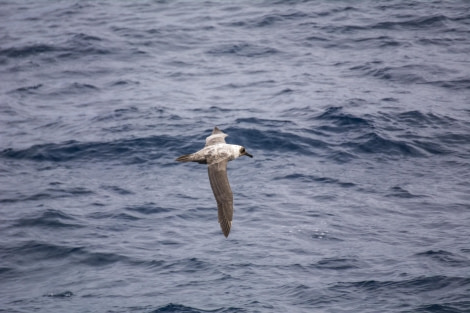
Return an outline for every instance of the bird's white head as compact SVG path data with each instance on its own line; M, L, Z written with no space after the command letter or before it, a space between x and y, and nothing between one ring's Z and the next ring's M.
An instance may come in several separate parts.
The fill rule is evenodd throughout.
M232 145L232 154L234 157L234 159L244 155L249 156L250 158L254 157L250 154L249 154L243 146L236 145Z

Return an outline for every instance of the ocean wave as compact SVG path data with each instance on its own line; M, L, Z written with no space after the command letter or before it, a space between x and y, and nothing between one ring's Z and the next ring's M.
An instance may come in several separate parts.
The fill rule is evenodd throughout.
M33 45L29 45L16 47L5 48L0 50L0 56L5 56L11 58L25 58L33 55L40 54L55 52L62 50L58 46L43 44L37 44Z
M395 293L393 292L404 293L410 292L419 293L426 293L450 287L459 288L467 288L470 284L470 278L445 276L421 276L406 280L388 281L380 281L374 280L339 283L332 287L332 288L337 290L353 288L357 290L372 291L375 293Z
M314 119L320 122L324 122L325 123L318 128L324 131L341 133L344 132L348 132L356 130L364 131L365 130L372 130L375 128L372 120L364 118L348 113L344 112L343 107L330 107L325 110L325 112L315 117Z
M45 297L60 298L66 298L74 296L74 293L68 290L65 290L67 291L53 293L49 293L44 295Z
M428 260L434 261L434 262L442 264L444 266L466 268L470 266L470 259L465 257L461 254L454 253L444 250L427 250L427 251L416 253L415 256Z
M33 85L17 88L8 92L8 94L17 94L22 96L37 95L48 99L56 97L75 95L81 95L85 93L90 95L94 92L98 92L101 90L99 87L89 83L84 83L74 82L70 84L53 87L42 84Z
M63 228L71 229L74 228L80 228L85 226L80 223L73 217L61 211L52 209L47 209L47 210L40 212L35 213L29 216L22 217L15 221L12 227L28 227Z
M367 134L359 136L351 141L341 144L341 146L351 148L355 153L378 154L382 154L392 156L402 156L421 157L425 155L412 144L405 140L395 140L386 138L374 132L372 132Z
M140 214L147 215L158 214L171 212L172 210L173 209L162 207L161 207L153 203L147 203L147 204L131 206L125 208L125 210L128 210L132 212L136 212Z
M318 137L324 137L328 147L336 153L346 153L346 158L353 158L358 154L387 154L393 156L399 156L424 157L428 155L443 155L453 153L457 143L468 143L468 137L463 137L451 131L453 125L461 122L447 116L441 116L434 113L424 113L418 110L393 113L386 113L368 114L361 116L345 112L342 107L332 107L310 120L320 123L316 128ZM419 130L432 129L433 136ZM331 133L343 134L343 137L331 136ZM338 146L345 149L338 151Z
M470 301L464 301L466 300L462 301L458 301L441 304L430 304L422 305L418 306L412 310L405 311L403 312L409 313L416 312L431 313L454 312L458 313L462 312L466 312L470 306Z
M464 75L459 71L442 67L438 65L420 64L408 64L393 66L385 66L380 62L367 62L360 65L356 65L349 68L350 72L359 72L363 76L368 76L377 79L400 83L401 84L418 84L439 87L454 90L464 90L470 88L470 78Z
M44 242L37 240L31 240L17 245L2 248L3 252L9 255L8 260L16 262L16 260L20 255L23 261L21 262L26 266L30 266L32 262L39 262L49 260L70 259L72 263L90 266L103 266L119 262L128 262L129 258L125 256L109 252L100 252L90 251L86 248L82 246L74 246Z
M455 119L450 117L444 116L440 116L436 114L430 112L428 113L424 113L420 111L416 110L408 111L398 113L394 116L388 115L389 117L394 119L398 122L408 124L409 126L420 127L436 127L449 126L456 121Z
M284 12L266 14L251 18L237 18L236 21L225 22L220 24L226 27L242 27L250 29L257 28L262 28L275 26L275 24L291 21L301 20L305 18L311 16L305 12L289 10L290 11Z
M297 154L312 155L316 154L315 150L320 150L327 147L327 144L323 141L300 135L290 132L278 130L271 130L262 131L255 129L234 129L228 128L226 133L233 133L242 144L244 142L249 143L250 148L255 149L265 149L273 151L293 153Z
M381 67L377 67L377 64L368 63L368 64L361 65L355 66L350 68L351 71L359 71L364 73L364 76L370 76L375 78L407 84L413 83L416 84L424 84L429 82L422 75L428 70L426 66L416 65L407 65L391 67L392 66Z
M93 191L87 189L82 187L64 188L55 188L49 187L42 191L30 193L17 193L14 197L6 198L0 198L0 203L12 203L28 201L42 201L47 200L64 198L82 196L87 196L93 194ZM51 212L46 211L44 214L50 214Z
M120 221L133 221L140 220L140 218L130 214L125 213L105 212L95 212L87 215L87 218L94 219L108 219Z
M431 80L427 82L430 85L449 89L454 90L463 90L470 89L470 77L464 77L459 79L439 80Z
M106 55L111 53L111 50L99 46L98 44L102 40L96 37L83 34L73 34L69 40L61 44L45 44L41 43L30 45L16 46L5 48L0 50L0 56L4 56L12 59L21 58L29 58L35 56L41 56L45 62L53 62L53 60L48 57L55 57L58 59L67 59L81 57L88 55Z
M388 30L415 30L424 29L429 30L435 28L440 28L445 26L445 22L449 20L447 16L440 14L436 15L424 16L410 18L410 19L394 21L388 21L380 22L367 27L373 29Z
M246 310L233 307L216 309L212 310L208 310L200 309L175 303L169 303L154 310L150 312L153 313L201 313L208 312L219 313L217 312L223 313L238 312L242 313L243 312L247 312Z
M152 136L154 137L131 139L125 139L108 142L81 142L72 140L61 143L54 143L35 145L25 149L17 149L9 148L0 152L0 157L22 160L45 161L59 162L100 160L110 161L118 159L125 159L128 164L145 162L149 160L158 159L167 155L162 148L169 146L175 146L175 139L167 136Z
M27 93L31 94L35 93L34 91L43 87L43 84L34 84L36 85L32 85L18 88L14 90L15 92L22 93Z
M33 240L29 240L31 241L24 242L17 246L13 246L3 247L4 251L8 251L10 256L15 259L16 259L15 255L22 256L24 263L27 263L34 259L37 261L51 259L56 259L67 258L72 254L83 250L83 247L73 247L60 245Z
M359 297L363 299L366 303L371 301L384 304L383 310L387 311L412 312L420 311L423 308L444 308L453 312L465 312L468 308L469 302L464 294L470 283L470 278L443 276L420 276L408 280L386 281L380 281L374 280L338 283L330 287L330 291L340 297L343 296L350 299ZM401 306L397 303L393 304L387 303L386 299L391 297L400 297L403 303L407 303L407 309ZM424 296L420 302L416 302L417 297ZM448 290L453 290L452 294L449 294ZM409 300L415 300L412 304ZM435 312L433 311L423 311L426 312Z
M394 197L407 199L416 198L420 198L425 196L420 195L416 195L410 192L402 187L398 186L393 186L395 187L390 188L390 192L386 194L385 193L385 197Z
M229 44L223 45L219 47L208 50L207 53L213 55L218 56L231 55L244 57L249 58L264 57L275 54L279 53L280 51L274 48L270 47L262 46L257 44L253 44L245 42L241 42L237 44Z
M337 179L312 175L309 175L297 173L295 174L289 174L285 176L277 177L273 178L277 180L282 179L292 179L304 182L316 182L320 184L334 184L344 188L354 187L355 185L354 183L348 182L343 182Z
M353 269L362 268L363 265L356 259L334 258L327 258L321 260L317 262L314 266L316 269L324 270L322 269L335 270L348 270Z

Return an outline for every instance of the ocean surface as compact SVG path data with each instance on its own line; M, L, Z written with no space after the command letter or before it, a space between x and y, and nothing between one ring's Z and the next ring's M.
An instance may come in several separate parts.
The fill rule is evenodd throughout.
M470 312L470 1L247 1L24 1L0 1L0 312L192 312ZM254 158L240 158L229 163L228 172L234 196L234 216L231 234L226 240L218 224L216 203L211 190L205 164L175 162L176 157L201 149L215 125L228 134L227 143L244 145Z

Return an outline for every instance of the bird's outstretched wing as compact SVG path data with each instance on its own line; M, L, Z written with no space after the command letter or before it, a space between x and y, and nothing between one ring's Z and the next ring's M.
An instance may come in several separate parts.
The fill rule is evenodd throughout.
M217 203L218 209L218 219L223 233L225 237L228 237L231 227L233 215L233 195L229 183L227 175L227 166L228 160L224 160L219 162L210 164L208 166L208 171L210 183Z
M224 133L216 126L217 127L214 127L212 134L208 137L206 138L206 142L205 147L221 143L226 143L224 138L228 136L228 135Z

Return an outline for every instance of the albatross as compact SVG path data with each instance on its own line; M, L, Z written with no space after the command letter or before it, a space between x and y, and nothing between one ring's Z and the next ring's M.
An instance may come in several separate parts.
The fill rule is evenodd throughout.
M204 148L194 153L181 156L176 159L176 161L183 162L195 162L208 165L208 173L211 187L217 203L218 211L218 220L222 231L225 237L228 237L231 228L233 213L233 196L227 175L227 163L241 156L247 156L251 158L254 157L247 152L243 146L238 145L226 144L225 139L228 135L224 133L216 126L213 130L211 135L206 138L206 143Z

